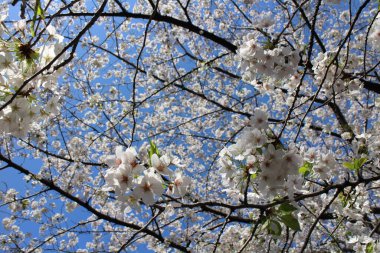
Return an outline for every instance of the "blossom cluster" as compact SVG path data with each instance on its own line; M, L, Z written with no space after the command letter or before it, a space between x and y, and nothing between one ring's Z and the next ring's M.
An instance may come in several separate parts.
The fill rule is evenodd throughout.
M302 158L297 153L295 149L291 149L287 151L281 147L276 148L271 139L267 137L268 123L268 115L262 110L256 109L254 114L250 121L250 126L246 128L236 143L228 147L224 148L220 154L220 158L219 162L221 169L221 173L224 184L233 188L237 188L250 177L258 181L255 187L256 191L268 196L274 196L279 193L285 191L290 195L301 186L301 177L297 176L298 169L302 163Z
M375 49L380 50L380 19L378 16L374 22L371 29L369 36L369 40L372 44Z
M336 160L331 152L321 152L315 148L309 148L303 155L304 159L312 168L314 173L316 177L322 180L327 180L331 178L336 175L336 169L338 165Z
M343 64L338 59L334 62L332 62L336 53L337 52L331 51L323 53L319 53L316 58L312 60L313 67L314 77L318 84L324 83L323 84L322 92L327 96L331 96L334 92L336 94L340 94L347 89L350 95L357 95L360 90L362 83L358 79L348 80L344 79L345 72L343 72L342 66L344 66L346 71L351 69L353 71L358 67L360 63L360 59L356 59L354 56L350 56L351 59Z
M139 155L134 147L130 147L123 151L123 146L117 146L115 155L107 156L106 163L109 167L105 176L106 184L103 189L107 191L114 190L118 200L129 204L133 208L139 208L138 200L142 200L147 205L151 205L155 203L155 198L161 197L167 187L168 194L180 196L185 196L190 185L190 181L189 177L185 176L182 171L173 172L168 166L173 165L180 166L176 158L172 158L168 155L164 155L160 156L156 153L152 154L148 157L143 153L147 151L142 148ZM150 163L150 167L147 166Z
M46 28L47 34L47 38L41 46L32 46L30 42L23 42L22 38L18 39L8 40L0 38L0 107L4 107L0 112L0 134L10 134L19 137L25 136L31 129L35 123L47 118L50 115L54 115L58 114L60 107L59 103L60 97L56 85L59 72L47 69L30 81L31 77L41 70L63 50L63 37L57 34L53 25ZM17 31L25 35L23 39L26 39L25 31L26 27L25 21L22 20L15 25ZM8 102L13 99L11 103Z
M296 72L297 70L300 59L300 54L299 50L294 50L290 47L286 45L278 45L274 46L271 42L267 42L267 44L263 45L258 41L258 34L254 33L250 33L243 38L243 42L238 51L238 56L240 59L240 68L243 73L243 79L247 81L254 81L258 77L263 76L275 80L279 80L288 77Z

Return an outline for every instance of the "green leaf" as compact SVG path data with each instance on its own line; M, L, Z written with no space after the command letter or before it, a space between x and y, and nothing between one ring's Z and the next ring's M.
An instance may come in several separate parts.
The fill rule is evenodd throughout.
M349 237L353 236L353 235L352 231L347 231L346 233L345 231L345 236Z
M35 24L35 20L33 19L31 23L30 30L30 34L31 32L32 37L35 37L35 32L34 28Z
M148 151L148 155L149 157L148 161L150 166L151 166L151 158L153 154L152 145L151 145Z
M266 216L263 220L262 230L263 229L267 229L267 228L269 224L269 219L267 219Z
M358 159L353 159L353 161L351 162L345 162L343 163L343 167L344 167L351 170L358 170L364 165L367 160L367 158L363 157Z
M352 199L350 195L345 195L342 191L340 194L339 192L338 198L341 202L343 207L345 207L350 203L348 202Z
M252 180L253 180L257 177L257 173L254 173L250 175L251 179Z
M305 162L302 167L298 168L300 169L298 170L301 175L306 176L310 173L313 166L313 164L309 162Z
M359 169L364 165L367 160L367 158L363 157L362 158L356 159L355 159L354 163L357 169Z
M292 213L292 212L297 210L298 209L289 203L284 203L280 205L278 209L278 211L285 214Z
M299 167L299 173L304 176L307 176L310 172L310 170L305 167L301 167L300 169Z
M353 170L355 169L355 165L352 163L348 162L344 162L343 164L343 168L344 167L348 169Z
M293 215L289 214L286 214L279 217L282 222L283 223L288 227L293 230L295 231L299 231L301 230L300 225L298 221Z
M43 19L44 17L44 12L42 8L39 0L36 2L38 3L36 12L38 16L42 17Z
M157 154L160 158L160 154L158 149L156 145L153 141L150 141L150 147L148 151L149 159L149 164L151 167L151 157L154 155L152 154Z
M150 144L153 154L158 154L156 155L160 156L158 149L156 145L153 141L150 141Z
M373 242L371 242L367 244L366 247L365 252L368 253L373 253L374 251L374 246Z
M278 221L270 219L268 221L267 230L269 234L280 236L282 231L282 229L281 225Z
M40 0L36 0L34 11L34 13L30 28L31 35L34 37L35 37L35 23L37 19L38 15L39 16L42 18L44 18L44 12L41 6Z

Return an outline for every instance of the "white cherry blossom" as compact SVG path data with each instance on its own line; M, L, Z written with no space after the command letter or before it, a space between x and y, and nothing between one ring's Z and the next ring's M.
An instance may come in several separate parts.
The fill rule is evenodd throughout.
M136 196L136 198L141 198L144 203L148 205L152 205L155 201L154 196L160 197L163 193L164 192L163 183L162 179L155 173L153 168L150 168L148 171L144 172L144 175L139 177L136 181L137 185L134 189L134 196Z

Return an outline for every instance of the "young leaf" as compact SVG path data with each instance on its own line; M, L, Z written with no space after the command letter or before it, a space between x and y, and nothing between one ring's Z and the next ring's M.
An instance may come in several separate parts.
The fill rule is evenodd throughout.
M343 207L346 207L349 202L350 199L351 201L351 197L349 195L345 195L345 194L341 192L340 194L339 192L338 198L341 202Z
M153 141L148 142L150 143L150 148L148 150L149 160L149 164L151 167L151 157L154 155L152 154L157 154L158 157L160 157L160 154L158 149L156 145Z
M36 0L34 11L33 19L32 20L30 30L32 36L35 37L35 23L37 19L38 15L39 16L42 18L44 18L44 12L41 6L40 0Z
M268 220L268 227L267 225L268 233L270 234L279 236L280 235L281 235L282 230L281 225L278 221L274 220L270 220L272 219Z
M263 222L262 229L267 229L269 225L269 219L265 218L264 218Z
M305 162L302 167L298 168L300 169L298 170L301 175L306 176L309 174L313 166L313 164L308 162Z
M257 177L257 173L254 173L250 175L251 179L252 180L253 180Z
M373 242L371 242L367 244L365 250L366 253L373 253L374 251L374 246Z
M283 223L288 227L295 231L299 231L301 230L300 225L298 221L295 217L290 214L286 214L279 217L282 222Z
M363 157L358 159L355 159L354 163L356 168L356 169L360 169L365 163L367 160L367 158Z
M343 167L348 168L346 169L354 170L355 168L354 164L349 162L344 162L343 165Z
M367 160L368 159L363 157L358 159L353 159L353 161L351 162L344 162L343 165L344 167L349 169L352 170L358 170L364 165Z
M280 205L278 209L279 212L287 214L285 213L292 213L292 212L297 210L298 209L289 203L284 203Z

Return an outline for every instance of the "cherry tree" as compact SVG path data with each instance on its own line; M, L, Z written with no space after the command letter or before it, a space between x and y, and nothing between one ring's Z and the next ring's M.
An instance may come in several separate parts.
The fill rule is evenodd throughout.
M122 252L149 250L156 252L358 252L372 253L380 251L380 127L379 123L380 101L380 2L367 0L135 0L59 0L14 0L0 4L0 219L0 250L7 252Z

